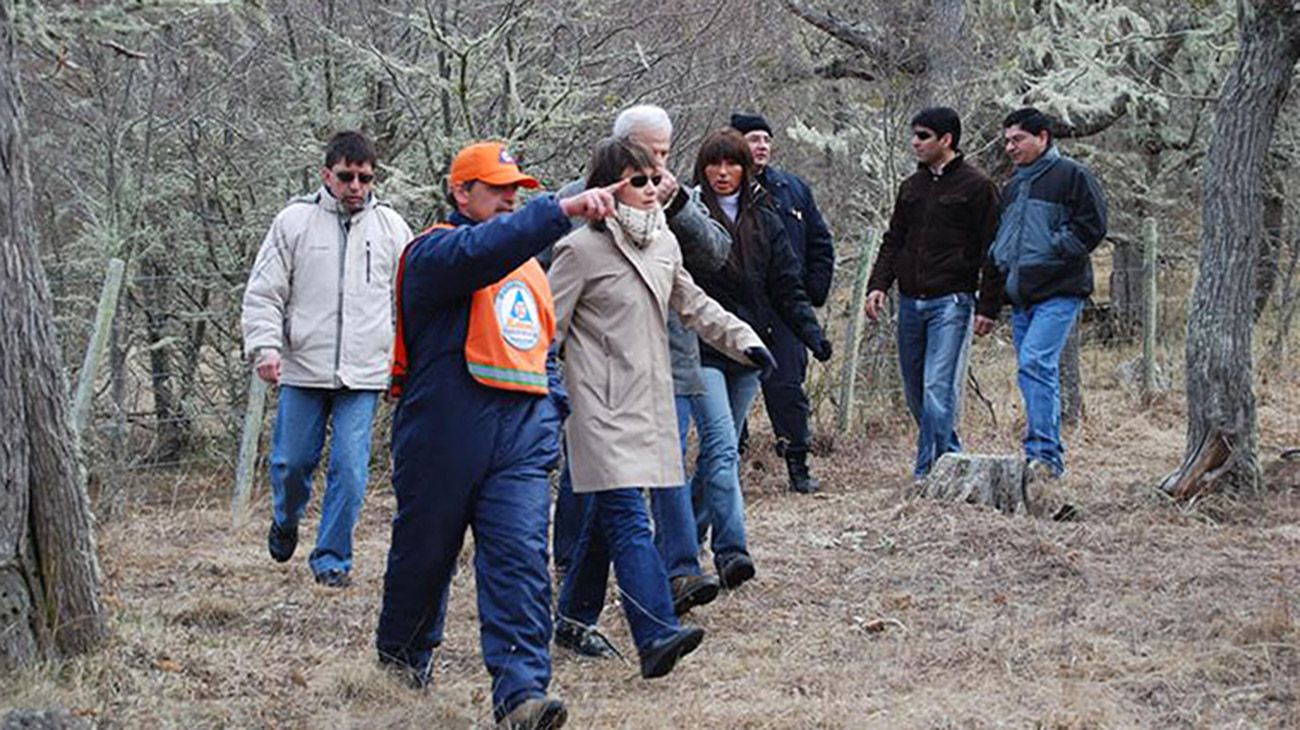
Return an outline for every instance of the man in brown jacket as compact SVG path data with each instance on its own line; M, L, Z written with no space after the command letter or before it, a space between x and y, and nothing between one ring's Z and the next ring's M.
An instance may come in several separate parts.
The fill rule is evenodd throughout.
M912 120L912 149L919 169L901 184L890 223L869 280L866 313L875 321L885 309L888 288L897 280L899 289L898 352L907 404L919 427L914 477L924 477L941 454L962 450L956 429L959 422L971 332L982 335L993 329L1001 304L1001 276L985 259L998 224L998 195L995 183L962 156L959 147L962 126L955 110L944 107L922 109Z

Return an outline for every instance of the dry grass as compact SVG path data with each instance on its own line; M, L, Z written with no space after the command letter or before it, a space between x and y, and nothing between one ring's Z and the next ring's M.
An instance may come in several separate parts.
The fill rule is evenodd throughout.
M1300 633L1296 626L1296 589L1300 582L1300 488L1292 470L1250 503L1211 498L1189 508L1169 504L1151 488L1181 455L1183 406L1175 392L1143 410L1112 374L1123 353L1088 349L1084 355L1087 421L1069 435L1071 472L1065 485L1083 505L1084 519L1071 525L1008 517L979 508L927 502L908 497L912 431L901 415L870 407L864 437L823 437L828 453L816 462L826 491L813 499L785 494L769 440L759 434L745 466L751 543L760 577L691 617L710 631L702 648L666 680L641 682L633 666L556 657L554 690L569 701L576 728L1300 727ZM455 578L447 643L439 655L435 691L416 695L388 679L373 663L372 641L393 500L382 484L371 496L358 531L356 583L341 593L313 586L303 556L283 567L264 557L264 518L231 533L222 484L209 483L135 512L102 530L101 542L114 628L112 644L101 654L3 680L0 708L63 705L110 727L478 727L490 724L489 682L479 659L470 569ZM971 404L964 435L971 450L1014 451L1021 422L1006 343L987 341L976 347L976 366L986 394L996 403L997 427L982 406ZM1263 456L1300 444L1300 376L1274 373L1260 389ZM603 621L625 652L631 646L620 614L611 606Z

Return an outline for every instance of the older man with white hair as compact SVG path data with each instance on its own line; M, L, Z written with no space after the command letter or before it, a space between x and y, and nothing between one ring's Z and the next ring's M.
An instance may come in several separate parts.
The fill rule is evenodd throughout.
M722 267L730 253L731 237L723 225L711 218L697 191L680 185L668 166L673 130L671 119L663 108L649 104L629 107L620 113L613 124L613 136L635 143L649 151L658 165L661 179L656 189L669 226L678 241L687 269L716 271ZM556 627L556 644L590 656L614 656L611 645L591 626L603 605L609 565L609 552L604 544L592 544L580 566L568 563L576 543L585 507L585 501L573 495L567 467L561 474L561 485L555 512L553 551L557 571L582 570L574 603L576 616L561 616ZM653 490L652 501L656 545L670 579L676 613L680 614L713 601L721 587L717 577L703 574L698 558L699 549L690 492L683 473L683 487ZM704 392L699 370L699 348L696 334L683 326L675 313L670 312L669 333L673 381L683 451L690 426L690 396ZM581 191L586 181L578 179L563 187L558 194L561 199Z

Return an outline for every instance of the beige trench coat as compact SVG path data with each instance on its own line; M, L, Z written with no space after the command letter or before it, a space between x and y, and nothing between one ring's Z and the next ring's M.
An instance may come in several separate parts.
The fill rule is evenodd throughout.
M677 241L667 226L643 250L627 239L612 220L604 233L583 225L557 243L549 277L556 309L557 340L561 345L571 413L566 423L567 452L575 493L586 493L620 488L681 486L684 480L673 389L667 326L669 306L678 312L684 324L720 352L749 365L744 350L764 344L749 326L706 295L685 271Z

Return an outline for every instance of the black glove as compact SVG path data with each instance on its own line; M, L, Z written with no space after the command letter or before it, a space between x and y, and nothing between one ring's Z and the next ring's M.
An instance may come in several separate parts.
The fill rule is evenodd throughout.
M744 354L760 372L760 378L765 380L777 369L777 365L771 353L766 347L755 346L745 349Z
M815 347L811 348L813 356L820 362L826 362L832 357L832 343L823 335L819 337Z

